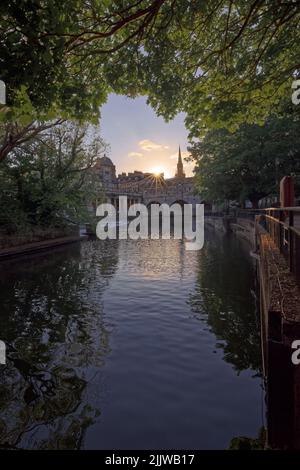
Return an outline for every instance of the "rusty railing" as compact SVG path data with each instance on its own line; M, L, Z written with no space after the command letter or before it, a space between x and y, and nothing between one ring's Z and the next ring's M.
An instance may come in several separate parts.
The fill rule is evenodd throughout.
M300 207L289 207L285 208L269 208L261 210L257 218L258 223L264 227L279 250L285 258L289 266L290 270L295 276L298 282L300 282Z

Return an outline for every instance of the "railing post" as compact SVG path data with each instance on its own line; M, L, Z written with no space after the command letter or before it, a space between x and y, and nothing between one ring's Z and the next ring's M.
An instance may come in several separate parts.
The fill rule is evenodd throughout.
M297 231L297 233L294 232L293 235L293 244L294 248L293 259L293 271L295 274L297 280L299 281L300 279L300 238Z
M270 212L267 208L266 213L266 229L270 236L271 236L270 217L269 219L270 213Z
M289 264L290 272L294 272L294 234L293 232L290 228L294 226L294 215L293 211L289 211L289 260Z
M275 232L275 228L274 217L275 216L274 211L270 210L270 214L272 218L271 220L270 218L271 230L271 237L274 243L276 244Z
M284 213L285 212L281 211L279 213L279 241L278 246L281 253L282 253L284 244L284 227L282 224L282 223L284 220Z

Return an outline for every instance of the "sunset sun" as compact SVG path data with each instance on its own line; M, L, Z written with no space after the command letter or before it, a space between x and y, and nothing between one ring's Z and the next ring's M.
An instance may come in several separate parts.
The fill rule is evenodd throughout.
M168 171L162 166L155 166L157 167L153 167L150 171L152 173L157 177L161 175L163 173L166 175L164 176L168 176Z

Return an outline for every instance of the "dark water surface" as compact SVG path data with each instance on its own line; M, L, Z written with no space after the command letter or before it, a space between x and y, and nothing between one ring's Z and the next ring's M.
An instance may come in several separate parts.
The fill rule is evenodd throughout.
M235 239L208 234L202 251L187 251L180 240L126 241L89 241L59 248L52 252L0 263L0 339L7 343L8 353L7 366L0 366L0 442L2 446L22 448L151 449L195 449L227 448L232 438L239 436L256 437L262 424L259 335L253 297L253 274L250 262L244 254L242 245Z

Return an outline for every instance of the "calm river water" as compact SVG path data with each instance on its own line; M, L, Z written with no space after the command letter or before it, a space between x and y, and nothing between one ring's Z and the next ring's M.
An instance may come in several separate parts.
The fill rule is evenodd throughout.
M3 447L34 449L46 448L125 449L227 449L232 438L240 436L256 437L262 424L262 394L260 374L260 352L257 319L252 295L253 275L251 265L238 240L208 233L202 251L186 251L183 242L176 240L129 241L88 241L59 248L50 252L0 263L0 339L7 343L7 366L0 366L0 442Z

